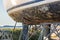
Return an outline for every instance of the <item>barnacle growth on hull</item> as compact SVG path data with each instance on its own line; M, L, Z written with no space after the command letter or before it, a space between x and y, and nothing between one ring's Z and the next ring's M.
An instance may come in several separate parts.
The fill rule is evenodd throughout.
M11 18L18 22L23 22L27 24L35 24L44 23L51 22L49 23L54 22L60 22L60 1L58 2L57 2L46 4L41 5L27 8L21 9L19 7L11 10L7 12L9 13L9 16L13 17Z

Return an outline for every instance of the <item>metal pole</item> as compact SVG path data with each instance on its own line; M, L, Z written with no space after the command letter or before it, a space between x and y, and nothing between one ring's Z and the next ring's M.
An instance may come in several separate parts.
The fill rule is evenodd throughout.
M41 27L41 30L38 40L43 40L43 33L44 29L42 23L40 29Z
M46 24L42 25L44 26L44 38L42 39L46 40L50 40L51 39L50 36L50 28L51 24Z
M28 37L28 25L23 23L23 31L22 36L22 40L27 40L28 39L27 35Z
M13 40L13 37L14 33L17 23L18 22L16 22L13 29L12 34L12 40Z
M17 24L17 21L14 26L13 31L14 31Z

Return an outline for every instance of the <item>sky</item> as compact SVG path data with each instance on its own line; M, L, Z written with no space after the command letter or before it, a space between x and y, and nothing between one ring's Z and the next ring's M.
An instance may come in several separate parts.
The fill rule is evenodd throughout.
M0 0L0 26L5 25L14 25L15 23L15 21L9 17L8 12L7 14L6 10L4 10L3 2L2 1L4 0ZM23 24L19 23L17 25L21 26Z

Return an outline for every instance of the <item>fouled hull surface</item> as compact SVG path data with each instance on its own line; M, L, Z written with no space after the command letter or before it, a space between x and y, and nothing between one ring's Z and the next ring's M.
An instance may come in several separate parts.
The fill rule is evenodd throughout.
M19 9L19 7L11 10L9 12L8 10L9 16L13 17L11 18L18 22L22 22L28 24L34 24L45 23L49 22L47 23L60 22L60 1L57 2L55 2L47 4L40 5L36 6L23 9Z

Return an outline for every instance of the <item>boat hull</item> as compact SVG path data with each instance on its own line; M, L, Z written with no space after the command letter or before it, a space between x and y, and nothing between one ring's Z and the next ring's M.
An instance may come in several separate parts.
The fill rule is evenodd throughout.
M60 22L60 1L58 1L56 2L50 3L36 6L32 7L30 7L22 9L24 7L21 8L17 7L19 8L12 9L8 11L9 16L13 18L12 19L16 21L17 22L22 22L26 24L34 24L47 23Z

